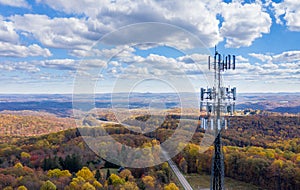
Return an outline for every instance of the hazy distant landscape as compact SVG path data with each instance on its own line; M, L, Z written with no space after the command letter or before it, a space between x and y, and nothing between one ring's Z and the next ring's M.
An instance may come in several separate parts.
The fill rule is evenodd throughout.
M10 110L11 111L27 110L36 111L42 111L54 114L59 116L68 117L72 115L72 94L41 94L43 95L35 94L2 94L0 97L0 111ZM256 110L262 110L281 113L300 113L300 93L239 93L236 108L239 110L251 109ZM153 99L164 104L164 108L168 109L180 107L179 97L173 93L131 93L129 99L127 94L119 93L115 93L112 100L112 95L107 93L108 94L96 94L95 97L96 108L112 108L112 106L117 106L122 107L122 105L131 109L138 108L145 108L149 107L149 104ZM184 97L180 100L188 102L194 94L190 93L184 93ZM190 105L194 108L197 108L197 105Z

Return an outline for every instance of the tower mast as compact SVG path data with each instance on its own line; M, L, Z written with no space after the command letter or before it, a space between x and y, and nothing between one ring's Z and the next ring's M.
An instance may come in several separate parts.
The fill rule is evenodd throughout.
M200 112L206 107L207 117L201 119L201 127L207 130L212 130L215 137L214 144L214 153L212 162L211 181L211 190L224 190L224 157L222 149L221 132L223 129L227 129L227 122L224 116L227 115L233 115L234 110L235 106L236 94L236 88L224 87L222 85L222 72L230 69L235 70L235 56L228 55L226 56L220 54L215 47L214 61L211 64L210 55L208 58L208 66L209 70L214 69L214 86L211 88L206 88L208 89L201 88L201 97ZM210 128L206 126L212 126ZM232 64L231 61L231 56L232 58Z

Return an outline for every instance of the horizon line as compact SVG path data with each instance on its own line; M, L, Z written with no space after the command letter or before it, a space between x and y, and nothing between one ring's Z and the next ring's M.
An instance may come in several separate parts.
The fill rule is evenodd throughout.
M74 93L45 93L41 92L27 93L18 93L20 92L6 93L7 92L1 93L0 91L0 95L74 95ZM295 94L300 93L300 91L290 92L292 91L282 91L280 92L240 92L237 94L285 94ZM129 92L113 92L114 93L108 92L97 92L95 93L75 93L78 95L83 95L100 94L124 94ZM133 91L135 92L130 92L131 93L148 94L178 94L175 92L139 92ZM198 92L177 92L180 93L200 93Z

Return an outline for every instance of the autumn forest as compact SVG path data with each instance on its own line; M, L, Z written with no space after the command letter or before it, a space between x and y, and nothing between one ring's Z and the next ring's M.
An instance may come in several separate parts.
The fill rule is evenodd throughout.
M57 189L61 190L82 189L86 190L103 189L122 189L126 190L139 189L163 189L168 190L181 189L180 184L167 162L152 167L142 168L124 168L100 157L91 150L82 137L97 134L97 127L87 128L84 133L77 129L72 118L64 118L49 114L42 114L17 112L0 114L0 189L10 190L15 189L19 190L34 189L51 190ZM293 190L300 189L300 142L299 117L295 115L288 115L269 113L254 113L249 115L234 116L229 118L230 127L222 135L225 168L225 176L254 185L262 189L283 190ZM125 128L121 125L113 124L105 124L104 129L116 140L129 146L138 146L149 147L150 153L154 151L154 147L166 140L177 128L179 117L169 114L157 129L144 135L140 135ZM212 146L203 152L200 142L204 136L204 130L198 127L190 143L180 144L185 148L172 159L184 175L194 174L209 175L211 170L211 159L213 152ZM110 119L111 114L101 113L96 117L103 119ZM141 115L133 119L146 120L150 117ZM116 153L121 154L122 148L119 149Z

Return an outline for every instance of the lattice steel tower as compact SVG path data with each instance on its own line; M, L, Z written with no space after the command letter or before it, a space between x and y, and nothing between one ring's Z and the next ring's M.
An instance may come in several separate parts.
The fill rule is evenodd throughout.
M214 71L214 86L211 88L207 87L207 89L201 88L200 98L201 96L200 109L201 112L205 107L207 112L206 117L201 117L201 127L206 130L211 130L213 135L215 136L214 145L214 153L212 162L211 181L211 190L224 190L224 158L222 149L221 132L223 129L227 129L227 122L225 118L226 115L233 115L235 108L236 92L236 88L224 87L222 83L222 72L230 69L235 70L235 55L222 55L215 49L215 53L213 58L213 62L211 62L211 56L208 57L208 69Z

